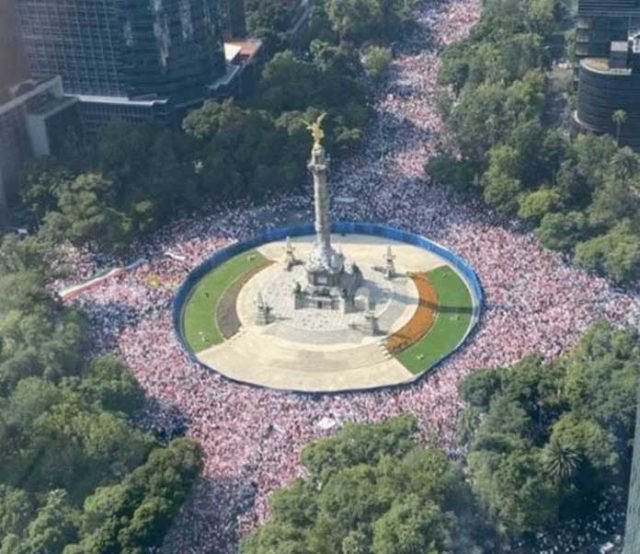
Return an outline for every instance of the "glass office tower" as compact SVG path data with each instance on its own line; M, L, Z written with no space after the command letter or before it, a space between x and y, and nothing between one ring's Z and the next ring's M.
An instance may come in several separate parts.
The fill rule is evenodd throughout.
M0 0L0 102L2 102L7 88L17 84L28 77L28 73L26 69L26 62L18 28L16 15L14 10L15 6L8 0Z
M207 97L209 86L225 74L225 65L219 0L13 0L16 4L29 69L36 80L61 75L66 93L79 97L81 114L89 132L99 127L116 115L121 115L125 119L165 119L183 107L193 105Z
M577 58L592 57L608 57L611 42L620 41L626 41L631 34L637 29L640 22L640 0L580 0L578 6L578 19L576 33L576 54Z
M575 121L581 129L601 134L605 133L619 137L620 144L640 150L640 0L580 0L578 8L578 20L576 32L576 47L578 87L577 109L574 114ZM619 130L613 120L613 113L622 109L626 115L626 120Z
M633 450L633 462L632 466L628 502L628 506L624 547L625 547L624 554L637 554L640 550L640 393L636 418L635 436Z
M224 73L224 58L219 17L218 0L16 0L18 8L27 57L32 74L37 79L60 74L67 93L80 95L134 97L147 95L168 96L174 95L185 96L201 94L203 88Z

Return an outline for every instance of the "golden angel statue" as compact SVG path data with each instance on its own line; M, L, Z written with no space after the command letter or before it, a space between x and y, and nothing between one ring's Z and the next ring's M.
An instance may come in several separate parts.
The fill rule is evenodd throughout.
M328 113L325 112L318 116L315 122L310 122L304 121L306 127L311 133L313 137L314 143L314 148L320 146L322 140L325 136L325 134L321 127L322 122Z

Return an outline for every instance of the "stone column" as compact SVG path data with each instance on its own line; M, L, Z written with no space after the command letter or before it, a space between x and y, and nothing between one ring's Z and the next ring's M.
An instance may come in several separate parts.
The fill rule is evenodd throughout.
M330 235L329 200L327 188L327 162L324 149L320 144L316 144L312 151L312 156L308 166L313 176L314 184L315 220L315 227L317 238L317 245L321 250L323 254L328 255L331 250Z

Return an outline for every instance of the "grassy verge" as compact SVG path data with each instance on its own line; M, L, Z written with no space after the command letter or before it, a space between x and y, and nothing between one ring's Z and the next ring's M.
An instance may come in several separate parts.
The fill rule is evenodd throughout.
M182 318L183 332L189 346L195 353L222 342L224 338L218 326L216 315L218 304L226 289L245 273L266 263L267 259L256 250L251 250L234 257L213 270L197 283L185 305Z
M437 291L438 297L438 307L436 312L435 321L430 331L420 340L397 355L397 359L411 372L417 374L429 368L455 348L466 332L470 324L473 306L470 293L461 277L451 267L445 266L428 272L427 277Z

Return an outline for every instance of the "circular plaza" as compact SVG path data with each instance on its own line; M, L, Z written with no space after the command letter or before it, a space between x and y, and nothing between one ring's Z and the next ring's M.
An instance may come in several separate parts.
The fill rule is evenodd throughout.
M236 244L213 255L191 273L179 291L174 304L174 326L181 342L193 359L232 380L273 389L301 392L339 392L379 388L411 382L432 368L460 346L478 321L482 299L481 287L472 269L455 254L424 238L378 225L351 223L335 223L327 240L337 258L348 261L348 271L358 275L351 294L342 285L331 295L331 286L318 286L307 292L311 261L318 243L311 225L271 230L249 241Z

